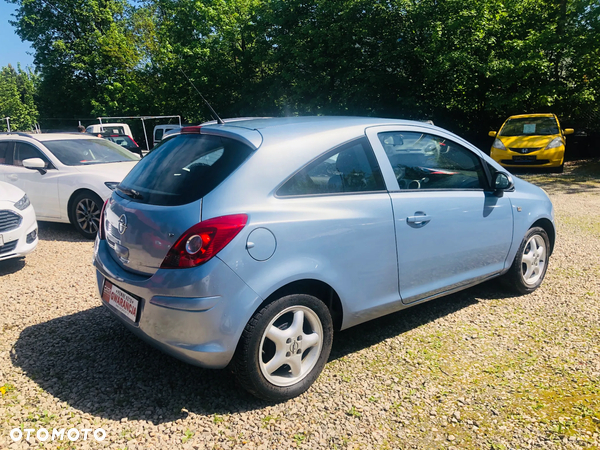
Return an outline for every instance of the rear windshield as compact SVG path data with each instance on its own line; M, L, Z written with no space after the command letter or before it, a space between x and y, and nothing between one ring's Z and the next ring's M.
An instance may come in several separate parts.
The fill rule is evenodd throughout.
M129 136L125 135L121 135L117 136L105 136L105 140L106 139L114 143L123 147L137 147L137 146Z
M119 162L139 160L139 157L120 146L103 139L72 139L70 140L59 140L43 141L44 145L64 164L70 166Z
M186 134L176 136L163 142L137 164L119 185L117 189L118 194L138 202L166 206L187 204L202 198L216 187L247 159L252 152L251 148L235 140L215 136Z
M100 128L102 132L114 134L125 134L125 132L124 127L114 126L104 126Z
M536 135L554 135L559 133L558 129L558 125L556 121L553 117L534 117L530 118L522 118L508 119L499 134L501 136L513 136Z

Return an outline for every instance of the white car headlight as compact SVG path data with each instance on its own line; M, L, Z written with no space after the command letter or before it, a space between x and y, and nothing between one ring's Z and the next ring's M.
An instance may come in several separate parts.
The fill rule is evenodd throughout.
M25 194L21 199L14 204L15 208L19 209L20 210L25 210L29 205L30 207L30 201L27 195Z
M500 139L496 138L492 146L495 148L502 150L506 150L506 148L505 146Z
M545 149L550 149L559 147L563 145L563 142L561 138L559 137L553 139L546 147Z

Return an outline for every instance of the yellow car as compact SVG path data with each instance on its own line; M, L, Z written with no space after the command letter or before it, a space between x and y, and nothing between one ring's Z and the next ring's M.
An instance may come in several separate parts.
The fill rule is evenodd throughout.
M547 168L559 173L563 171L565 147L565 135L573 134L574 130L570 128L562 130L555 114L527 114L525 115L517 115L509 117L498 132L489 132L489 136L496 137L491 149L491 157L501 165L508 168Z

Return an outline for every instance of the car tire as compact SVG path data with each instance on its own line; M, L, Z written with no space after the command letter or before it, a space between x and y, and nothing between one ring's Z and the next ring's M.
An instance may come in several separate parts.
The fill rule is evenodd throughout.
M99 196L92 192L87 191L78 194L72 199L69 215L72 223L78 232L87 239L94 239L99 228L101 211L103 206L103 202Z
M550 169L551 173L563 173L564 169L564 164L563 162L560 166Z
M539 227L532 227L526 234L518 250L512 265L508 272L502 277L505 285L512 290L520 294L527 294L532 292L540 286L545 276L548 266L550 247L548 235L545 230Z
M255 396L264 400L278 402L293 398L305 392L315 381L324 367L330 354L333 337L333 323L329 310L323 302L312 296L303 294L287 295L264 306L255 313L244 329L232 363L232 368L241 386Z

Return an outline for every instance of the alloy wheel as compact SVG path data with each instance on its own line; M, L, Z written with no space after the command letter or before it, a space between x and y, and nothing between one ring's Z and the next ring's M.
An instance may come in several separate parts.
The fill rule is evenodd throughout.
M76 206L75 212L77 224L84 232L92 234L96 233L99 229L99 225L101 210L93 199L87 198L83 198Z
M289 307L283 310L272 319L266 328L261 339L259 361L260 369L266 380L278 387L289 386L299 382L309 374L318 361L323 345L323 327L319 318L313 310L305 306L298 305Z
M524 283L528 285L535 285L544 273L547 251L545 242L542 236L535 234L528 240L524 248L521 262L522 268L522 275Z

